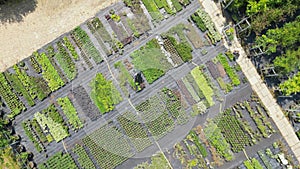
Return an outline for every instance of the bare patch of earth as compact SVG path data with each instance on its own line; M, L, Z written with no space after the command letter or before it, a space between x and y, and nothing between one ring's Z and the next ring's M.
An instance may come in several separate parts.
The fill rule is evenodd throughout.
M89 18L93 17L98 11L120 0L37 0L37 6L35 10L24 17L23 21L10 23L9 22L0 24L0 38L1 36L0 45L0 70L1 72L21 60L31 55L32 52L40 48L44 45L50 42L62 34L71 30Z

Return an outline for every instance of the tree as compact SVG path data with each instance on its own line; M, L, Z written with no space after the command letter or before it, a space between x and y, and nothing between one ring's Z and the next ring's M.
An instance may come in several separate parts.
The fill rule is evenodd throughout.
M261 37L256 38L256 43L260 46L262 46L263 50L267 52L268 54L277 52L277 47L281 47L283 49L287 48L292 48L296 46L297 46L300 41L300 17L298 17L295 21L287 23L281 28L269 29L266 34L261 36Z
M255 13L264 12L268 9L269 0L259 0L258 2L255 0L249 0L248 3L247 7L247 11L246 11L248 15L257 14Z
M300 92L300 72L298 72L295 76L287 80L279 85L280 90L286 95L289 95L294 94Z
M300 48L299 46L297 50L287 50L286 54L279 56L277 56L274 60L274 65L278 71L284 74L284 75L289 73L295 70L299 70L300 66Z

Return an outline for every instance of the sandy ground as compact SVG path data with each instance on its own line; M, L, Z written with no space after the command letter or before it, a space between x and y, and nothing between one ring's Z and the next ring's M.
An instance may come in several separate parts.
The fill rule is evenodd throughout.
M40 48L62 34L71 30L89 18L93 17L101 9L121 0L37 0L38 2L37 7L34 12L27 15L22 22L17 23L3 24L0 25L0 70L1 72L21 60L31 55L32 52Z

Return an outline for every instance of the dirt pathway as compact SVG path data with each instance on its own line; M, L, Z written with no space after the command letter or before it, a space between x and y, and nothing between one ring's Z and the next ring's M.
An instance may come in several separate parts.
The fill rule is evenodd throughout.
M44 45L50 42L62 34L71 30L96 14L99 10L121 0L37 0L38 2L35 11L26 16L23 21L18 23L0 24L0 35L1 39L0 44L0 71L3 71L17 62L31 55L32 52L40 48Z

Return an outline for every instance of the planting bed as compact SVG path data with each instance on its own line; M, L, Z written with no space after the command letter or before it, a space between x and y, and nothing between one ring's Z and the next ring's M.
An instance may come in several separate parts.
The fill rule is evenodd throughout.
M231 115L230 112L230 110L226 111L225 112L225 113L220 115L220 117L216 118L215 121L223 134L223 135L227 141L231 146L231 148L233 152L237 152L242 151L242 149L246 146L250 145L252 142L252 141L249 135L245 132L243 131L246 131L243 127L241 123L235 115Z
M45 148L45 147L38 136L38 134L34 131L32 125L31 127L30 121L24 121L23 123L22 121L22 126L25 132L25 133L30 140L34 145L35 149L39 152L47 150Z
M114 168L129 158L134 155L133 154L131 148L128 141L124 137L122 133L116 127L111 124L106 124L98 129L94 132L83 139L84 144L88 147L91 153L96 160L99 166L103 169Z
M77 158L75 158L78 162L81 168L88 169L96 169L96 168L93 163L91 159L89 157L86 151L83 146L81 146L77 144L72 150L75 154L76 154Z
M128 136L135 147L137 152L141 152L142 151L146 148L150 146L152 143L148 137L148 135L146 129L143 124L143 123L140 122L138 116L130 112L126 112L121 116L118 117L118 121L121 125L121 126L124 130L127 136Z
M204 132L206 137L211 145L216 148L217 153L227 161L230 161L234 159L234 156L230 148L230 145L223 136L220 129L213 121L210 121L206 127L204 128Z
M165 104L166 108L171 116L174 120L177 120L177 124L184 124L188 122L188 117L185 110L184 111L183 103L184 105L182 97L180 93L181 92L176 89L173 89L173 90L166 88L164 88L159 94L161 99Z
M184 78L183 76L182 81L185 87L192 97L195 102L199 102L200 100L200 96L203 96L202 92L201 91L202 90L197 90L198 88L198 87L194 79L192 77L191 80L193 81L188 81L188 80L185 76ZM199 91L201 92L201 95L198 95L196 91L196 90ZM195 88L193 86L194 84Z
M183 61L186 62L190 61L192 58L192 48L188 42L186 37L184 33L184 30L189 28L187 26L181 23L173 27L167 32L163 34L162 33L162 37L169 39L169 40L176 50ZM176 36L180 37L179 38L179 41L175 40L177 39L173 37Z
M179 87L179 88L181 91L183 95L186 99L189 104L190 105L194 105L196 103L192 96L191 95L187 88L182 80L180 80L176 81L176 82Z
M206 164L205 159L207 156L207 151L206 149L201 142L199 138L199 137L194 130L191 130L184 140L180 142L175 144L173 148L174 148L174 152L172 155L173 158L179 160L182 166L187 167L185 168L198 167L208 169L209 167L210 166Z
M73 94L76 101L80 106L87 117L88 117L93 121L97 119L100 115L99 111L95 105L90 98L90 97L86 91L82 86L77 86L79 87L74 88L74 90L72 90L72 94Z
M4 74L2 73L0 73L0 92L1 96L5 101L5 102L8 106L10 108L11 112L9 115L10 118L14 118L15 116L19 114L24 110L26 109L24 105L19 99L14 92L13 92L11 87L5 78Z
M131 75L130 73L125 66L121 61L114 63L114 67L119 70L118 78L120 85L121 88L125 95L127 96L129 95L128 84L133 90L137 90L137 85L135 83L134 79Z
M111 47L112 49L115 45L110 35L107 31L105 27L103 25L99 18L96 17L87 23L88 28L91 30L91 31L93 35L94 35L101 47L107 55L111 55L112 53L110 49ZM105 44L106 42L110 48L108 50Z
M136 108L139 112L143 121L151 134L155 139L160 139L169 132L173 130L176 121L179 124L184 124L187 122L188 118L185 111L182 107L182 104L179 97L175 95L173 91L165 88L160 92L154 96L136 106Z
M64 154L61 152L59 152L57 153L51 157L44 163L39 164L38 167L40 169L56 169L65 168L72 169L76 169L78 168L75 163L71 156L68 154Z
M272 133L276 132L275 131L270 120L269 121L268 113L266 110L259 101L259 100L256 95L252 95L252 102L250 103L245 101L243 104L248 112L250 116L253 120L256 125L258 130L259 130L263 137L269 137ZM256 101L257 103L252 103Z
M192 24L188 24L186 25L188 29L186 33L186 35L189 40L192 44L194 48L199 49L204 46L204 42L202 41L202 37L198 34Z
M158 22L163 20L163 16L160 12L158 8L155 3L155 1L147 0L142 0L143 3L151 16L153 20L153 22Z
M210 83L207 78L204 74L202 69L200 67L196 67L187 75L182 79L183 82L189 92L195 101L198 102L202 99L205 98L206 102L207 102L207 106L211 106L214 105L213 96L214 96L214 92L212 88Z
M29 76L24 69L20 69L16 64L15 66L13 66L15 72L18 78L21 82L23 86L28 92L30 95L32 99L39 98L37 99L42 100L46 97L47 97L50 92L51 92L49 86L48 88L47 82L41 77L37 76Z
M128 24L134 33L134 34L137 38L138 36L135 35L146 33L145 32L150 30L151 28L149 24L149 21L146 16L142 8L141 9L141 4L139 0L133 0L129 1L124 1L124 2L131 10L134 15L135 16L131 18L126 20ZM136 28L136 32L135 30Z
M215 26L212 20L209 16L204 10L200 9L198 9L196 13L194 13L191 17L192 19L200 30L204 32L207 28L208 31L206 35L209 37L213 45L220 41L222 37L221 37L220 33L216 30Z
M165 74L165 72L171 68L172 66L168 61L165 56L162 52L158 43L157 39L152 39L144 46L140 48L141 49L135 51L130 55L133 60L132 61L136 69L142 71L146 79L150 84Z
M176 12L172 10L172 7L168 4L167 0L154 0L155 3L158 8L160 9L164 8L165 11L169 14L175 14Z
M45 53L38 54L37 52L34 53L35 57L35 58L39 64L40 65L41 65L43 71L42 74L44 79L46 80L51 91L55 91L64 85L65 83L61 78L58 73L56 69L54 68L49 59L46 55Z
M71 33L70 37L71 35L71 37L78 47L80 51L80 54L89 68L90 69L94 68L93 67L93 66L90 60L88 59L91 57L87 56L87 55L81 45L81 43L78 39L78 38L74 36L75 35Z
M219 54L217 57L219 61L223 66L227 74L231 80L233 85L236 86L237 86L241 83L240 82L238 75L237 75L235 70L230 66L226 57L227 56L222 55L224 54Z
M63 112L67 118L68 119L68 123L72 126L73 130L77 130L83 127L83 125L80 119L79 118L76 110L68 97L63 97L65 98L61 98L57 99L58 104L60 105L63 111Z
M50 45L50 47L49 45L46 49L47 53L46 54L48 55L46 55L49 59L54 68L58 71L57 72L61 78L62 80L65 84L68 83L68 79L60 67L57 63L56 59L55 58L55 51L54 47ZM34 54L38 54L36 53L34 52Z
M169 132L174 129L174 123L173 119L169 116L168 112L165 106L161 101L159 97L159 96L156 95L143 102L135 107L139 112L143 121L151 134L155 139L159 139L165 135Z
M233 90L233 84L229 77L227 79L227 74L223 66L218 60L217 58L214 58L213 61L208 61L206 64L209 71L214 79L216 79L221 89L225 91L225 93L228 93ZM236 76L238 78L239 78L237 74Z
M21 82L16 74L12 74L10 73L4 72L5 77L9 83L13 88L16 94L20 96L23 96L25 99L28 105L31 107L35 105L35 103L33 99L29 94L25 88L23 86L22 82Z
M166 169L170 169L169 163L168 162L165 158L162 153L158 153L160 154L156 154L151 157L151 161L150 163L148 162L144 162L140 164L139 164L135 167L133 168L136 169L142 169L140 168L146 169L151 168L156 169L161 168Z
M122 98L119 92L114 85L112 81L107 81L101 73L98 73L95 78L91 81L90 85L92 89L92 90L90 94L93 101L98 108L101 114L104 114L114 109L114 105L115 105L122 101Z
M89 58L93 58L93 59L97 64L103 61L103 59L99 52L94 46L86 32L79 27L78 27L74 29L71 34L76 42L78 46L85 55Z
M38 74L42 72L42 70L36 60L33 56L28 57L30 58L30 64L35 72L36 73Z
M75 63L73 61L71 57L63 45L62 42L58 42L57 45L58 49L58 53L55 54L55 58L58 62L65 74L69 80L73 80L76 76L77 74L77 68L75 67Z
M65 45L70 52L72 57L75 61L78 61L79 60L79 56L75 49L74 45L72 44L68 38L69 37L64 37L63 40L64 45Z
M175 65L179 65L183 64L183 62L181 58L175 48L173 44L172 43L169 38L165 38L167 39L164 39L164 43L163 46L167 52L169 52L171 54L171 58L173 61Z
M68 127L66 126L62 117L59 113L54 105L53 104L51 105L40 113L40 112L35 113L34 116L37 121L43 130L45 132L49 130L55 141L58 142L69 136Z
M123 27L120 23L114 23L116 22L112 19L108 20L108 22L110 25L112 29L121 43L122 42L125 40L129 37L127 33ZM124 47L120 47L117 45L118 48L122 48ZM124 46L124 43L123 44Z
M239 165L239 168L245 168L249 169L256 168L264 168L268 169L279 168L287 168L292 165L294 165L293 162L294 162L292 157L287 150L287 148L282 141L278 140L271 145L266 148L260 150L253 156L248 160L244 161L243 163Z

